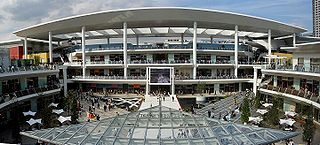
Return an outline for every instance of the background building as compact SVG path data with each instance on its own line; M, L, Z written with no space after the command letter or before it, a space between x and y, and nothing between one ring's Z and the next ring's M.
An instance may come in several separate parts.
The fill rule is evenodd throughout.
M320 0L313 0L313 32L315 37L320 37Z

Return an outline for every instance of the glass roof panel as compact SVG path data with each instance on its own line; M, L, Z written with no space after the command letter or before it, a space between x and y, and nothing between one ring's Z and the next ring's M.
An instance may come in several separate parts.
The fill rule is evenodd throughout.
M262 144L287 139L298 134L279 130L264 128L254 127L227 122L223 122L219 120L191 114L171 109L165 107L155 106L155 107L137 112L133 114L116 116L108 119L102 119L101 121L91 122L76 125L64 126L56 128L23 132L22 134L33 137L36 139L46 139L45 142L55 141L61 144L93 144L97 143L101 145L104 144L129 144L143 144L144 141L148 144L211 144ZM159 112L160 109L163 112Z
M254 145L245 135L241 134L239 135L235 135L234 137L236 142L241 145Z
M224 145L232 145L236 144L231 136L224 136L226 137L222 137L220 140L221 144Z

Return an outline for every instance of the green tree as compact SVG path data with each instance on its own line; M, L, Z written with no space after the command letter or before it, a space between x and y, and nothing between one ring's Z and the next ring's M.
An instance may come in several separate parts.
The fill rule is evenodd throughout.
M249 101L247 97L244 97L243 104L241 107L241 120L244 124L244 122L248 122L249 121L249 117L251 116L250 110L250 106Z
M79 117L78 112L78 104L77 95L75 93L71 93L72 95L70 96L71 98L72 99L70 108L71 112L71 122L72 124L76 124L79 122L77 121Z
M261 99L261 95L260 95L259 91L257 91L254 101L254 107L258 109L259 108L261 107L261 102L260 104Z
M198 92L201 96L202 94L202 93L205 88L205 83L201 83L199 82L196 87L197 94Z
M55 120L53 115L52 112L52 108L51 108L48 106L49 104L47 100L45 100L43 106L43 107L40 111L39 109L39 114L41 114L40 117L42 120L43 128L50 128L54 126L54 124L53 120Z
M283 110L283 100L280 96L276 95L274 95L272 99L273 101L272 100L273 105L270 110L266 113L265 118L265 119L269 126L275 128L279 123L280 118L283 113L282 108Z
M305 120L305 124L303 126L303 140L308 141L312 139L313 137L314 130L313 117L313 108L312 106L308 106L308 111L306 112L307 114L305 115L307 115Z

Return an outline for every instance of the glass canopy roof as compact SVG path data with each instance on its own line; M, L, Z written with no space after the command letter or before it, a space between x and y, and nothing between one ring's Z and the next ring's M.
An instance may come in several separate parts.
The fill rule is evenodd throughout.
M240 145L267 144L294 137L300 133L294 132L288 132L272 129L255 127L232 123L209 118L202 116L195 115L161 106L155 106L155 107L135 112L106 119L100 121L54 128L31 131L21 132L21 135L27 136L45 142L57 144L67 144L72 145L79 144L94 145L92 144L107 145L111 144L118 145L126 145L130 144L135 145L149 144L190 145Z

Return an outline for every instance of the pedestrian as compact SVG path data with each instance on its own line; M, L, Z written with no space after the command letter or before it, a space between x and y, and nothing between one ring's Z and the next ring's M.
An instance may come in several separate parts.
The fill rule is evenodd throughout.
M174 96L172 96L172 102L174 102Z
M212 111L208 110L208 115L209 119L211 116L211 112Z
M104 110L106 113L107 109L107 106L105 104L104 106Z

